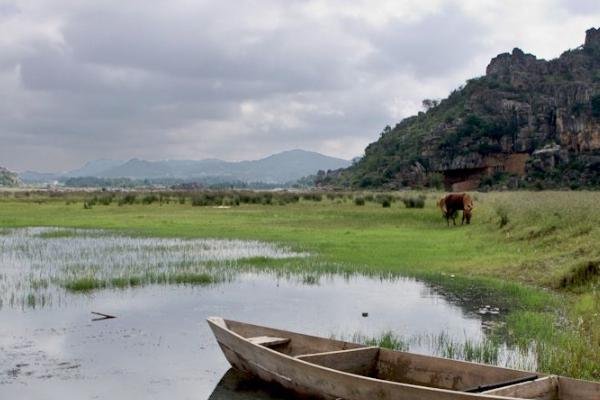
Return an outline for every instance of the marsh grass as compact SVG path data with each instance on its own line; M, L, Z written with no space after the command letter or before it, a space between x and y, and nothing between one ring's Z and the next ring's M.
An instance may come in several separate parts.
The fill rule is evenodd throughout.
M600 259L598 260L591 260L583 262L573 266L571 270L565 273L558 283L559 288L572 288L584 285L592 285L598 282L600 278Z
M482 363L504 367L531 370L535 370L537 366L536 355L530 347L509 347L496 336L486 337L479 339L466 337L462 338L454 338L446 332L417 334L406 337L390 331L385 331L377 335L371 336L355 333L350 336L352 342L359 343L369 346L375 346L394 350L418 352L446 358Z
M576 376L589 379L596 379L600 374L600 364L598 360L600 356L600 348L594 344L598 342L598 322L593 319L584 320L580 315L576 321L564 318L557 321L556 315L550 312L542 313L537 313L529 311L519 311L508 315L506 325L500 333L509 343L522 348L534 347L537 355L537 362L540 370L568 376Z
M67 290L73 292L88 292L99 289L112 288L123 289L152 284L177 284L196 285L203 286L222 282L224 280L223 276L212 274L205 272L174 272L170 273L148 273L143 275L137 276L117 277L104 279L100 279L93 277L85 277L73 278L60 283Z
M386 348L394 350L403 351L408 351L410 347L409 341L402 337L393 333L392 331L385 331L379 335L370 337L355 333L352 338L352 341L355 342L364 344L368 346L374 346Z
M246 263L255 263L258 268L267 268L268 263L289 258L299 260L309 254L300 252L294 252L287 248L257 241L198 239L165 239L134 237L110 234L100 230L45 228L15 229L0 238L0 264L4 267L0 280L0 306L23 307L36 307L48 304L53 295L60 295L60 288L72 292L83 292L108 288L125 288L153 284L174 284L207 285L230 280Z
M291 275L308 267L311 275L338 273L388 274L414 277L422 280L451 298L498 306L506 320L506 333L521 345L545 350L538 353L540 372L567 374L574 377L600 379L600 302L597 295L600 284L597 277L585 272L585 266L600 259L600 192L510 192L476 193L472 225L447 228L434 202L441 194L434 192L411 192L391 194L398 200L402 195L427 197L423 210L398 207L384 208L375 202L376 194L367 192L325 195L321 201L299 199L279 207L262 203L259 196L253 193L241 200L240 206L225 210L190 206L192 193L170 192L172 199L185 198L184 205L174 200L170 205L140 204L142 193L132 194L132 202L123 207L117 205L125 194L118 194L111 205L83 210L80 204L90 195L86 193L59 194L40 192L6 192L0 200L0 225L7 227L37 226L41 224L88 228L106 228L136 236L237 238L281 243L297 251L307 251L315 255L310 262L291 260L225 262L230 268L277 269L278 276ZM364 198L365 206L355 207L353 198ZM13 279L10 275L0 280L3 289ZM14 298L9 294L3 298L5 306ZM15 302L24 301L24 288Z
M62 284L64 288L70 291L80 292L84 292L91 291L97 289L104 288L107 286L105 281L94 277L82 277L78 278L74 278L66 281Z

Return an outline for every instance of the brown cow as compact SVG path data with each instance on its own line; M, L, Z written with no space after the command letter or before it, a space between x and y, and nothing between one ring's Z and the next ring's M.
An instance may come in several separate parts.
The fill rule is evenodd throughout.
M459 210L463 211L461 226L465 221L469 225L472 216L473 204L472 198L467 193L460 193L458 194L448 194L442 197L438 202L438 206L441 210L443 215L446 218L448 226L451 217L455 226L456 224L456 218Z

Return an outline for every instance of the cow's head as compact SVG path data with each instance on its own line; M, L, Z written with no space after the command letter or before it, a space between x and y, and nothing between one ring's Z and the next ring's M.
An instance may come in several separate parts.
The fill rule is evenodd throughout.
M464 217L467 224L470 224L470 222L472 215L472 208L468 209L465 208L464 213Z
M441 210L444 218L445 217L447 216L447 208L445 202L445 195L438 200L437 205Z
M463 201L464 210L463 212L464 218L467 224L470 224L470 221L472 216L472 212L474 207L472 199L467 195L465 195Z

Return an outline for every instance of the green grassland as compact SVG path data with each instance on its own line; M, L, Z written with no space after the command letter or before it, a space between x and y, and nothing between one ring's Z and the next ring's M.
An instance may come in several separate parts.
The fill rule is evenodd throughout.
M49 226L111 229L134 235L194 238L198 237L252 239L275 241L315 255L307 260L280 261L276 267L286 270L294 269L393 274L416 277L453 296L484 302L492 300L508 312L502 332L509 340L524 347L535 346L538 356L538 370L600 380L600 192L507 192L474 194L476 206L472 225L447 227L434 203L440 193L427 192L425 208L407 208L397 199L417 193L393 193L391 207L384 207L376 200L359 207L352 199L358 196L369 198L369 194L346 194L303 199L291 203L245 204L224 208L209 206L192 206L191 199L175 198L158 201L110 202L83 205L92 194L56 195L4 192L0 202L0 227ZM250 264L261 267L262 260L249 260Z

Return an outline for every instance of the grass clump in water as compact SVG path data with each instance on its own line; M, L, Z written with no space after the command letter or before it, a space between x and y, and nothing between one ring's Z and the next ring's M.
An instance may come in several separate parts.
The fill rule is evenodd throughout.
M394 350L404 351L408 351L410 346L408 342L403 338L395 334L391 331L386 331L378 336L368 337L362 337L359 335L355 335L355 339L364 344L370 346L374 346L386 348Z
M110 286L112 287L119 288L123 288L139 286L143 284L142 278L141 278L137 276L131 276L127 277L118 277L110 279Z
M78 292L84 292L91 291L97 289L104 288L107 286L106 281L98 279L94 277L82 277L68 280L63 283L63 287L69 291Z
M443 332L437 335L427 335L423 338L434 351L434 353L443 357L487 364L498 364L500 349L500 343L491 339L485 338L481 341L475 341L467 337L461 341L451 338L447 333ZM416 339L421 341L421 338Z
M575 322L569 319L564 319L558 324L555 316L551 313L539 313L528 311L520 311L512 313L507 317L506 332L500 333L521 348L532 347L536 349L538 370L553 374L569 376L575 376L585 379L597 379L600 375L600 365L597 361L600 357L600 331L600 324L599 315L594 313L600 303L599 299L587 298L577 315L585 315L585 319L581 317Z
M313 275L309 274L308 275L304 275L302 278L302 283L305 285L312 286L319 285L320 281L318 276L317 275Z
M502 345L500 341L486 338L479 341L468 338L461 340L452 338L447 332L442 332L438 334L424 334L405 337L398 335L391 331L386 331L376 336L367 336L357 333L352 336L352 341L369 346L374 346L401 351L410 351L413 346L423 347L427 348L428 353L436 356L467 361L498 365L500 360L500 356Z
M71 279L63 282L62 286L69 291L76 292L86 292L98 289L111 288L117 288L121 289L140 286L148 284L175 284L206 285L216 283L222 281L219 277L203 272L174 272L170 273L149 273L139 276L135 276L118 277L102 279L94 277L84 277Z
M209 274L205 273L177 273L169 279L170 282L178 284L201 285L206 285L215 283L219 280Z

